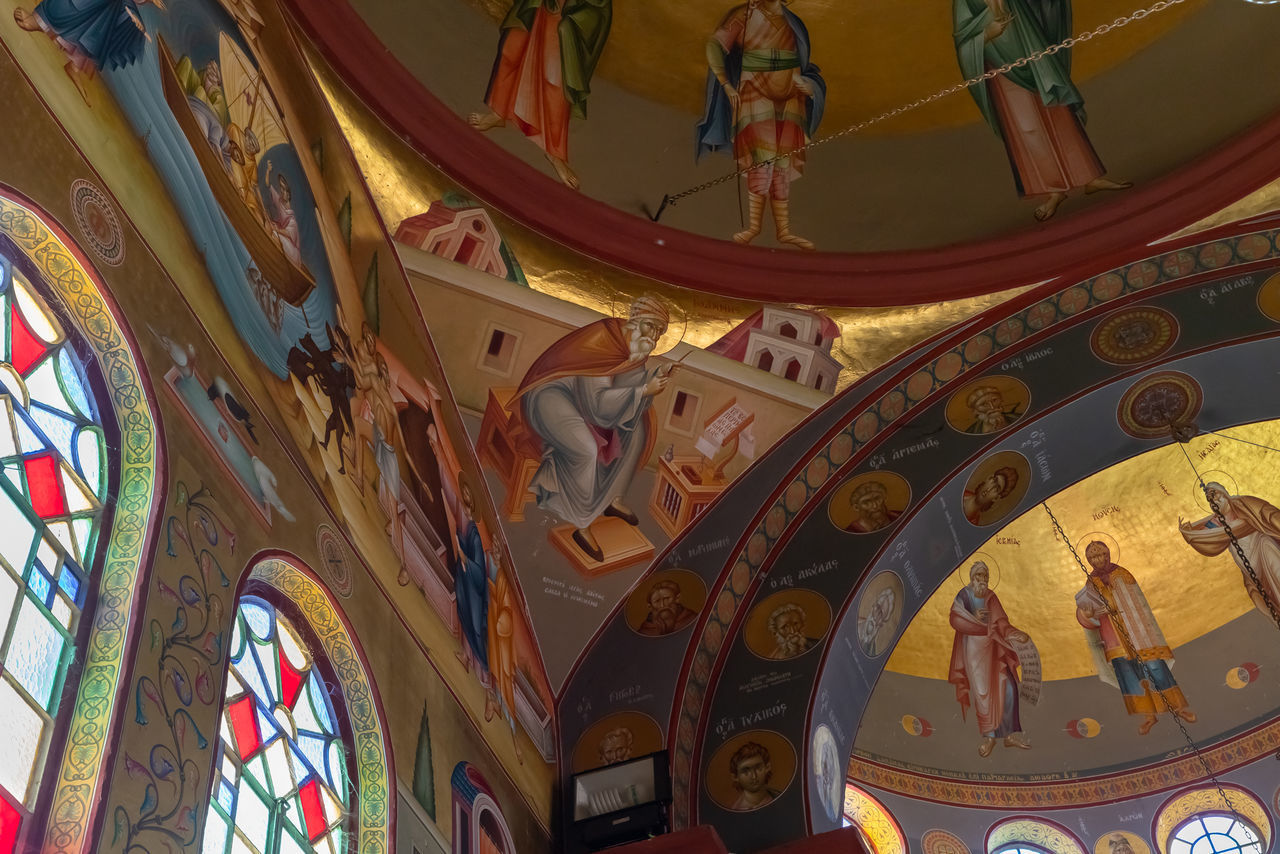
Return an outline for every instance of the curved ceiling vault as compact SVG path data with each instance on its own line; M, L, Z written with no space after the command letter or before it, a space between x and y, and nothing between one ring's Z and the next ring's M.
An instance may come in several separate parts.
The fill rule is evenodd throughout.
M726 175L733 161L715 154L695 160L694 129L705 112L706 42L733 3L613 8L599 62L580 101L587 116L570 121L565 157L582 181L578 192L557 181L542 148L509 125L482 136L466 122L471 113L486 113L486 91L500 54L499 34L505 3L449 0L407 8L370 0L292 4L296 15L343 80L397 132L476 197L562 244L636 274L713 293L749 299L775 299L780 276L793 300L832 305L898 305L970 296L1057 278L1069 281L1091 275L1244 196L1273 177L1266 156L1280 134L1275 92L1255 82L1280 72L1271 44L1275 11L1239 1L1183 3L1078 46L1063 69L1080 94L1064 98L1080 107L1081 152L1096 152L1108 177L1135 185L1125 191L1085 194L1078 188L1050 220L1038 224L1031 214L1043 200L1025 164L1014 169L998 133L996 112L981 113L971 96L961 91L813 150L790 203L791 230L816 242L820 252L757 251L726 239L742 228L750 206L731 180L688 197L651 222L663 197ZM813 61L826 81L825 113L817 139L962 81L952 18L944 9L922 19L892 5L805 3L793 10L807 25ZM1073 18L1057 24L1064 34L1091 31L1124 11L1094 0L1076 0ZM767 213L758 245L778 247Z
M1274 456L1280 453L1280 411L1263 386L1280 347L1280 254L1274 230L1236 231L1178 243L1067 288L1041 288L886 366L846 392L779 443L659 557L627 602L645 596L655 582L679 569L706 584L708 606L694 627L663 637L645 637L628 628L625 602L604 625L569 677L560 698L563 774L583 742L629 715L655 720L673 757L676 824L713 823L738 851L838 827L840 812L827 758L854 756L848 770L901 817L920 802L1009 810L1066 807L1124 811L1117 803L1195 781L1204 772L1167 713L1140 736L1144 716L1099 676L1075 608L1085 577L1044 508L1046 503L1080 554L1095 539L1111 544L1115 562L1132 572L1172 650L1172 675L1188 708L1200 714L1187 728L1216 770L1229 777L1272 750L1277 687L1259 675L1277 666L1273 624L1251 601L1240 571L1227 555L1208 557L1189 546L1178 525L1208 515L1196 488L1198 474L1239 494L1275 498ZM951 603L979 559L986 564L1009 621L1037 646L1038 678L1024 658L1019 744L984 745L972 708L962 717L951 672ZM729 778L729 758L747 741L768 749L774 773L766 803L747 810ZM802 639L787 647L773 630L795 605L803 612ZM1000 393L999 417L982 422L971 407L992 388ZM1194 423L1200 435L1181 445L1170 437L1169 423ZM880 494L884 508L856 504L868 492Z

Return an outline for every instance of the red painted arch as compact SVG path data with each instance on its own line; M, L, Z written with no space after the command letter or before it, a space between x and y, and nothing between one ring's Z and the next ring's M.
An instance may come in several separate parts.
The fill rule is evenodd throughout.
M735 298L851 306L907 305L975 296L1057 277L1078 281L1143 252L1148 245L1236 201L1279 175L1280 113L1198 159L1107 204L1038 227L974 243L909 252L811 253L741 246L664 226L569 189L472 130L402 65L345 0L284 0L286 6L342 79L365 104L431 163L437 165L470 193L546 237L595 259L663 282Z

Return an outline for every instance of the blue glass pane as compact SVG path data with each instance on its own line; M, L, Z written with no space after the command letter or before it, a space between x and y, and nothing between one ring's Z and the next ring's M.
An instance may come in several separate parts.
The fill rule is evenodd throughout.
M226 814L233 815L236 795L236 790L225 779L219 780L219 787L217 796L217 800Z
M241 605L241 611L253 634L263 640L270 639L272 632L272 613L265 608L253 602L245 601Z
M74 460L72 447L76 424L63 415L35 404L27 411L39 429L49 441L63 456L67 460Z
M59 587L65 592L70 599L80 605L79 593L82 587L81 581L74 568L69 563L64 565L62 572L58 580Z
M325 757L326 741L313 736L299 734L298 747L310 766L312 772L322 772L325 767ZM317 776L328 776L322 773ZM328 782L332 787L332 779Z
M47 605L49 604L52 587L51 581L41 570L38 564L32 567L28 583L29 588L38 600Z
M317 719L325 732L330 733L336 732L328 702L327 696L314 670L307 681L307 692Z
M58 373L67 396L78 411L80 415L86 418L93 418L93 411L82 380L77 369L75 362L68 349L64 347L57 355L57 360Z

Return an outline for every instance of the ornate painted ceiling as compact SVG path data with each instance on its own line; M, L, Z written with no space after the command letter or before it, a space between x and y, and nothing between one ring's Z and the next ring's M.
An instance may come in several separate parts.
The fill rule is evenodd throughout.
M792 231L834 255L828 258L769 257L743 251L728 239L751 223L748 179L726 180L663 211L660 224L716 240L694 241L648 222L664 198L732 173L732 159L712 153L695 160L694 127L705 114L708 39L730 10L709 2L636 7L600 4L590 32L600 56L589 82L570 83L586 117L573 116L559 153L580 180L579 194L533 178L527 169L557 175L534 128L550 119L516 119L483 135L466 125L472 113L487 121L486 88L502 63L499 39L504 18L506 3L445 0L404 8L370 0L333 2L299 11L306 26L346 81L398 131L485 201L498 201L520 221L626 268L719 293L767 293L760 265L776 274L789 269L799 297L814 302L881 304L893 282L908 287L914 301L1031 283L1080 261L1053 250L1069 238L1094 253L1161 235L1210 212L1218 189L1238 198L1260 182L1249 173L1265 122L1276 106L1273 91L1253 83L1275 73L1267 33L1268 10L1233 0L1180 3L1080 44L1053 72L1067 115L1085 171L1075 178L1035 178L1059 167L1032 164L1021 143L1006 150L998 112L988 87L956 92L811 150L786 213ZM1075 2L1062 20L1029 24L1040 36L1015 27L982 58L959 60L982 46L954 41L962 27L944 7L923 18L894 3L834 4L813 2L787 7L803 24L826 90L821 127L811 138L822 139L961 82L1003 57L1011 60L1072 34L1088 33L1132 10L1100 2ZM779 247L772 221L766 212L756 244ZM1055 188L1071 190L1058 213L1041 210ZM1103 192L1104 176L1133 188ZM508 68L515 68L514 42L507 40ZM954 271L967 268L971 274L956 282ZM726 281L727 265L742 268Z

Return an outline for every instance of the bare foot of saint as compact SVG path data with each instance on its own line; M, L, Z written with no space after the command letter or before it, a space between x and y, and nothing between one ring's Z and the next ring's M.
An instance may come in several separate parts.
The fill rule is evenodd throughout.
M83 99L87 106L91 106L85 85L87 79L91 79L84 73L78 70L72 62L68 61L63 68L65 72Z
M1091 194L1102 191L1117 190L1122 190L1130 188L1133 186L1132 182L1126 181L1117 181L1104 177L1100 177L1090 182L1085 186L1084 190L1086 194Z
M34 14L21 7L17 7L14 12L14 17L15 21L20 28L25 31L32 32L38 31L40 27L38 20Z
M474 112L469 115L468 122L472 127L482 132L498 127L505 127L505 120L493 111L489 111L485 113Z
M548 154L547 157L562 182L572 189L579 190L579 180L566 161Z
M1067 195L1063 193L1056 192L1049 195L1048 199L1034 210L1034 216L1037 221L1043 222L1053 217L1059 207L1066 199Z

